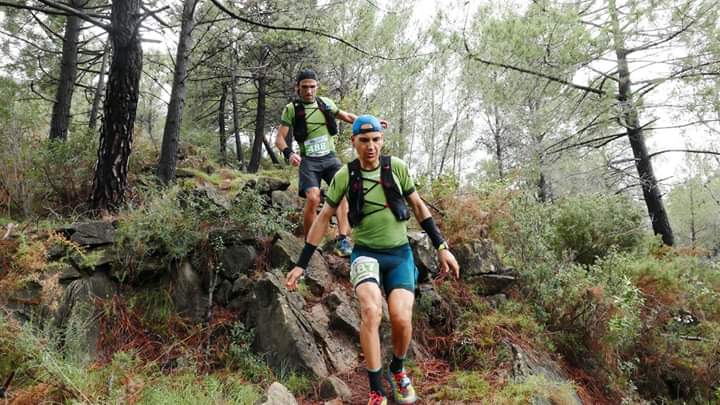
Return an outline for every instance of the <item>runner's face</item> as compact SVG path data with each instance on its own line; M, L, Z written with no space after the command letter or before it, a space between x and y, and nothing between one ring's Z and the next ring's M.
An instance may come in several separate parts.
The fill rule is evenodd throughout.
M379 160L380 152L382 148L384 140L384 136L382 132L369 132L359 134L352 137L352 142L357 154L363 168L370 169L377 167Z
M312 79L304 79L299 82L297 86L297 90L299 95L303 102L310 103L314 102L318 86L317 80Z

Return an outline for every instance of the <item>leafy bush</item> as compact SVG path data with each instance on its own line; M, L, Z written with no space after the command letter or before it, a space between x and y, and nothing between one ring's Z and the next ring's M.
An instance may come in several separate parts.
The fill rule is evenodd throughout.
M120 258L131 273L146 258L152 256L160 257L166 263L186 257L204 236L200 229L200 220L195 213L187 209L182 200L179 187L173 187L164 192L148 191L143 206L130 206L119 220L116 238L116 250L124 256Z
M643 217L636 206L623 196L613 196L592 195L566 198L558 203L553 218L554 228L552 245L558 255L569 252L577 263L592 264L597 258L605 256L610 250L628 251L638 246L644 236L643 223Z
M51 202L54 209L66 214L75 212L79 207L83 207L92 186L97 150L97 135L88 128L74 133L66 141L46 140L37 145L31 157L32 168L29 172L32 180L31 187L35 188L39 193L38 197Z

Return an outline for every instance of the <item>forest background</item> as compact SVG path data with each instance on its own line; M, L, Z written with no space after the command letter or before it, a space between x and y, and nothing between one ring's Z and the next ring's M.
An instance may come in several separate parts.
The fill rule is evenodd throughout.
M67 221L89 217L118 217L173 188L188 170L230 170L240 176L256 172L295 176L272 145L282 108L294 96L293 79L300 68L312 67L320 74L320 94L332 98L345 111L376 114L390 121L384 151L406 160L429 200L446 209L445 231L462 241L461 203L454 218L449 200L469 198L492 218L507 215L531 233L550 250L556 263L601 267L630 251L656 260L673 251L670 268L682 272L676 253L703 275L683 275L710 285L703 308L718 297L717 257L720 252L720 189L718 135L720 116L720 30L716 0L483 1L433 2L352 0L343 2L186 0L179 2L124 0L0 0L0 222L3 226ZM629 272L626 295L608 295L609 301L621 296L628 314L619 325L636 332L610 338L614 389L634 399L633 376L642 361L631 348L641 336L645 292ZM489 233L500 245L508 262L528 270L545 254L519 242L513 248L503 221L488 221ZM698 372L690 398L717 398L717 366ZM709 345L718 343L717 309L703 311L705 332L693 331ZM341 124L337 150L344 162L352 158L348 126ZM531 276L538 289L535 304L546 308L552 301ZM545 210L554 210L553 225L535 223ZM538 316L544 328L569 319ZM675 302L677 311L689 311L686 305Z

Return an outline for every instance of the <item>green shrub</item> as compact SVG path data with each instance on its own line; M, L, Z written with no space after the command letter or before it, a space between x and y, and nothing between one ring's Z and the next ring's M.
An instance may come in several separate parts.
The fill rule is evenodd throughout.
M258 384L270 382L273 378L273 372L264 360L257 354L253 350L251 346L254 338L254 331L246 329L242 324L239 323L234 325L231 331L231 342L229 350L229 366L234 369L239 371L245 380Z
M31 158L32 163L31 178L33 182L30 186L43 191L38 197L45 199L44 203L51 202L53 209L65 214L74 213L80 207L84 207L92 185L97 152L97 135L93 130L83 129L73 133L66 141L45 140L36 146Z
M487 400L488 396L491 391L490 385L483 377L481 373L469 371L456 371L449 376L447 383L437 387L429 399L433 401L463 401L470 402Z
M187 256L205 236L200 229L200 220L191 210L185 209L179 187L173 187L163 192L157 191L149 191L142 206L130 206L119 220L116 236L116 249L121 255L121 260L130 274L144 259L151 256L157 256L165 263L181 259Z
M632 204L630 200L622 196L589 195L566 198L556 204L556 214L553 218L554 230L553 234L552 245L558 255L569 252L577 263L592 264L598 258L604 256L613 249L621 251L629 251L639 246L644 234L643 217L637 207Z
M190 405L201 404L244 404L251 405L257 403L262 398L262 394L256 386L246 384L239 380L229 376L223 379L213 376L198 376L193 373L184 373L179 375L162 376L147 382L142 392L142 396L139 403L157 405L165 404L169 405L184 404Z

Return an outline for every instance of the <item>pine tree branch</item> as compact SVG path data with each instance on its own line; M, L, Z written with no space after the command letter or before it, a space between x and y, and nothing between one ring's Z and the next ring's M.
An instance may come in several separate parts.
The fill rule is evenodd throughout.
M399 57L387 57L371 53L348 41L340 37L315 29L302 27L280 26L273 25L256 21L240 16L223 5L220 0L211 0L217 7L230 16L240 21L253 25L268 29L285 31L300 32L316 35L335 40L350 48L355 50L369 57L389 61L405 60L419 55Z

